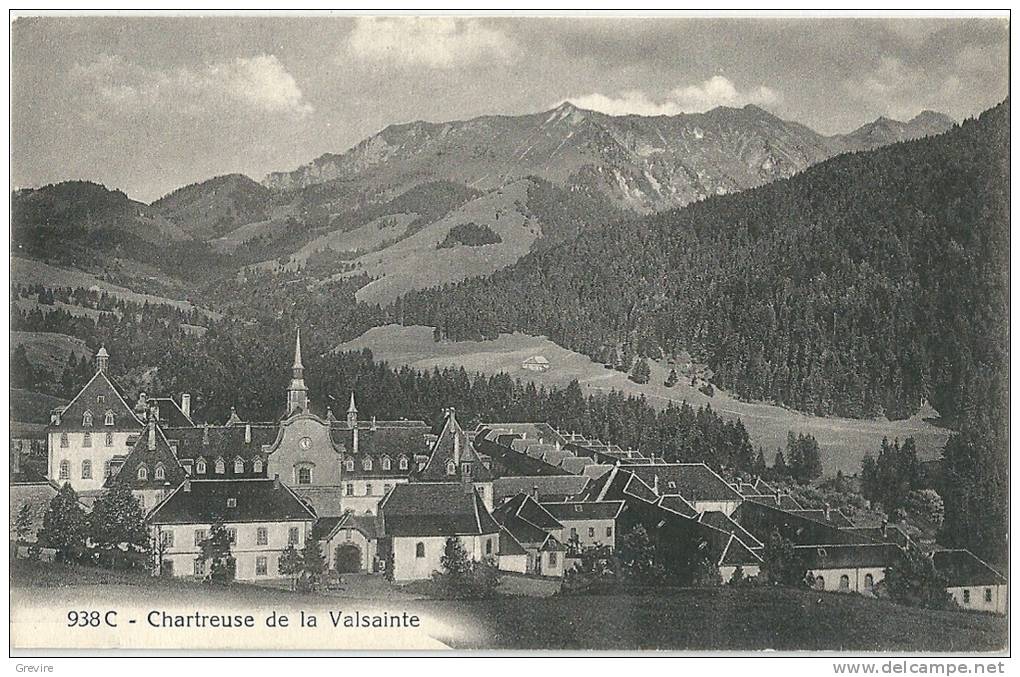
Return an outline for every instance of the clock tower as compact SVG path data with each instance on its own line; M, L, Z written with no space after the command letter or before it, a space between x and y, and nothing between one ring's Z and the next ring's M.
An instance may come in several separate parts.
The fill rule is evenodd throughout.
M292 367L292 379L288 388L287 405L287 417L299 412L308 412L308 407L307 388L304 382L303 375L303 368L301 352L300 334L300 330L298 329L296 340L294 360Z

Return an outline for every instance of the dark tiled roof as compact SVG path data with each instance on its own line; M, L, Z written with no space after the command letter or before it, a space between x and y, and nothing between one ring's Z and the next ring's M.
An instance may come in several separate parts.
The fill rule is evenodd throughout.
M842 568L878 567L887 567L896 564L902 556L902 551L898 546L888 543L867 543L865 544L831 544L795 546L795 550L803 559L804 564L810 570Z
M523 519L542 530L562 529L562 524L541 505L529 495L522 493L508 500L493 511L493 515L499 522L504 515L513 514Z
M498 511L493 516L501 527L509 531L521 544L540 545L546 542L549 536L548 532L542 529L511 512L499 514Z
M547 423L481 423L476 427L476 431L480 432L487 429L504 433L510 433L519 435L525 440L553 444L558 441L562 445L567 443L566 438Z
M732 519L762 542L766 542L773 530L778 529L781 534L796 544L805 545L841 543L845 544L873 542L869 534L853 529L839 529L829 524L753 501L744 501L731 515Z
M762 560L738 537L735 534L729 541L721 558L717 565L724 566L734 566L760 564Z
M200 458L206 462L206 473L202 474L193 469L192 474L197 478L266 478L267 455L263 450L264 445L268 446L275 442L279 432L279 427L271 424L252 424L249 428L244 425L183 427L169 428L164 431L172 447L176 445L176 454L179 459L195 462ZM215 474L215 463L220 457L224 460L225 472L221 475ZM244 472L236 475L233 468L238 457L244 461ZM254 463L256 457L262 461L261 472L255 472ZM250 430L250 441L246 442L246 430Z
M484 435L476 436L474 444L478 453L486 455L491 458L493 466L503 468L502 475L534 476L541 475L570 475L567 471L560 467L548 464L543 461L512 450L510 446L515 438L513 435L497 435L495 442Z
M699 513L683 497L675 494L670 494L660 497L658 504L662 507L677 513L686 517L696 517Z
M513 535L505 528L501 527L499 534L499 547L498 554L502 556L513 555L526 555L527 551Z
M398 484L381 503L379 510L383 518L384 531L387 536L441 536L497 533L499 528L472 486L461 482L423 483Z
M510 476L497 478L493 482L494 501L498 503L504 498L514 496L520 493L532 493L533 489L537 488L540 501L544 501L549 497L572 497L582 492L589 481L587 477L575 475L540 475L536 476Z
M678 493L690 502L703 501L739 501L743 498L735 489L703 463L680 463L678 464L664 464L628 466L629 470L639 477L649 488L656 489L659 494Z
M623 492L626 496L630 496L651 503L655 503L659 497L649 486L636 475L628 472L621 471L621 474L630 475L625 485Z
M442 482L451 480L447 467L452 460L455 464L457 476L461 475L466 464L471 464L471 478L475 481L491 481L493 477L489 469L483 465L471 442L457 421L453 409L447 411L442 429L430 452L429 459L425 467L418 475L421 480Z
M854 526L852 521L843 514L840 510L832 509L827 511L823 509L793 509L788 511L794 514L798 514L822 522L838 527L850 527Z
M160 489L177 487L185 478L185 472L171 448L162 430L156 425L151 431L146 430L141 433L116 474L112 474L105 482L105 487L126 486L133 490ZM139 470L145 467L145 478L139 478ZM163 470L163 478L157 477L159 467ZM93 469L93 472L101 472L103 469ZM154 444L150 447L150 435Z
M364 425L359 421L357 453L354 453L354 431L348 427L332 427L330 431L331 439L336 447L342 450L345 476L354 478L367 477L405 477L416 470L415 456L430 453L425 439L430 433L430 428L421 422L415 421L391 422L387 421ZM347 470L346 461L349 457L355 459L354 470ZM363 466L366 457L372 460L372 470L365 470ZM402 456L407 460L407 468L401 471L399 461ZM383 458L390 459L390 470L383 469Z
M10 485L38 484L43 483L49 483L49 480L41 473L22 463L16 473L11 473L10 478Z
M312 532L312 537L316 540L322 541L328 539L332 534L339 523L343 518L343 516L330 516L326 517L320 517L314 524Z
M782 509L786 511L803 510L802 506L793 497L788 494L782 494L777 496L775 493L758 495L760 494L745 495L744 499L774 508Z
M574 502L552 503L541 503L542 507L558 521L561 522L576 520L605 519L617 519L625 503L621 501L604 501L602 502Z
M228 523L245 522L278 522L316 520L316 514L282 483L266 479L234 479L230 480L191 480L182 484L150 513L149 521L154 524L209 524L219 517Z
M105 416L108 411L114 414L114 425L111 429L122 430L140 429L143 425L126 402L120 390L105 372L98 371L70 403L61 412L59 425L49 427L60 432L79 432L87 430L99 431L105 429ZM92 419L92 427L82 426L86 410L91 413ZM102 404L98 401L100 397L104 398Z
M956 550L936 550L933 554L933 559L936 569L947 578L949 587L985 586L1006 585L1007 581L1005 577L967 550L960 549Z
M170 427L181 427L194 426L194 422L185 414L176 401L168 397L157 397L153 398L148 398L146 402L149 406L155 405L158 410L158 420L160 425L165 428Z
M751 548L760 548L764 545L756 538L724 513L719 511L706 511L699 516L699 521L714 527L722 531L735 534L744 544Z

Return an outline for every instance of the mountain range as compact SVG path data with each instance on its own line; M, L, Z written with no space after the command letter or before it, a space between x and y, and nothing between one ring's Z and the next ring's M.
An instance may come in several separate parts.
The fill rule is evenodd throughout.
M71 182L13 192L14 243L22 253L66 264L129 268L138 261L179 279L208 278L229 271L302 270L319 280L365 274L375 280L358 295L359 300L384 303L407 291L492 273L513 263L523 255L607 223L690 204L710 196L739 192L791 176L833 156L943 132L955 125L949 117L926 110L907 123L881 118L845 135L825 136L752 105L741 108L720 107L704 113L654 117L606 115L566 103L546 112L517 116L488 116L443 123L420 122L392 125L341 154L326 154L293 171L271 173L260 183L240 174L221 176L180 188L148 205L131 200L124 193L86 182ZM491 244L442 246L451 230L466 223L492 231Z

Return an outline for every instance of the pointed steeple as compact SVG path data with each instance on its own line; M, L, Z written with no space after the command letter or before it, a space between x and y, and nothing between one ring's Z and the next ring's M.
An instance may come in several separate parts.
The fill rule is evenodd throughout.
M347 412L347 423L353 428L357 426L358 412L355 400L355 395L353 391L351 393L350 403Z
M300 331L298 328L295 346L295 351L294 362L292 368L292 379L288 390L287 415L289 416L299 411L307 411L308 407L307 392L307 388L303 379L303 367L301 354Z

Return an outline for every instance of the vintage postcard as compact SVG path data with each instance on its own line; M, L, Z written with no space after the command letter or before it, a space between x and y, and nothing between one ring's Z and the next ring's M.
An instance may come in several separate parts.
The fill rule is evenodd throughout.
M1008 649L1010 128L1009 13L942 16L591 14L24 14L10 15L10 651L17 657L96 649L131 655L171 652L471 651L952 653L972 658L972 672L993 672Z

